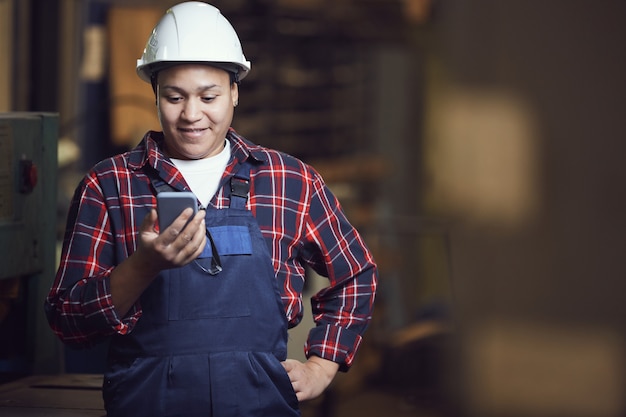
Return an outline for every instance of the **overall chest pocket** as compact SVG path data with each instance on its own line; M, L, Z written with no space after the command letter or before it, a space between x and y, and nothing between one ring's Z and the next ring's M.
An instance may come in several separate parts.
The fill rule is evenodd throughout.
M211 260L211 245L208 239L205 249L198 259L183 267L170 271L170 299L169 320L178 320L212 318L228 318L249 316L251 312L250 300L251 282L257 274L258 260L253 251L252 239L248 227L239 225L227 225L207 228L213 239L222 265L222 271L215 275L210 275L207 270Z

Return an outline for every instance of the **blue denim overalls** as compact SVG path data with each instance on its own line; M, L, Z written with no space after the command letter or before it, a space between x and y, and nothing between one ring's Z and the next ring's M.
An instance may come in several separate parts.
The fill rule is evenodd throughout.
M201 258L183 267L163 271L141 297L143 314L131 334L114 336L111 344L103 392L108 417L131 416L204 416L223 417L246 416L299 416L298 402L286 372L281 365L287 354L287 324L267 246L256 221L245 205L249 188L250 164L245 162L237 175L231 179L230 207L226 209L207 209L206 222L208 233L215 245L208 242ZM222 271L214 275L207 273L216 262L211 253L216 247Z

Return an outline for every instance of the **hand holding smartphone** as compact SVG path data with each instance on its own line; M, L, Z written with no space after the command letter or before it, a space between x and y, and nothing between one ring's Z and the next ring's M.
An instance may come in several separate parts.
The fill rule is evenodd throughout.
M189 222L197 212L197 200L195 195L191 192L161 192L157 194L157 208L159 228L160 232L164 231L182 212L185 208L189 207L193 209L193 215L189 218Z

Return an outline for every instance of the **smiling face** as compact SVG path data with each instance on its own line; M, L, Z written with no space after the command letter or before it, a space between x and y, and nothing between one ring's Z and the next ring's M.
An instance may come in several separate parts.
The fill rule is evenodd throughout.
M202 64L183 64L164 69L158 73L157 88L157 106L159 119L164 133L165 141L164 150L167 156L178 159L201 159L216 155L223 149L225 137L232 121L235 106L238 100L238 87L236 83L231 84L229 74L224 70Z

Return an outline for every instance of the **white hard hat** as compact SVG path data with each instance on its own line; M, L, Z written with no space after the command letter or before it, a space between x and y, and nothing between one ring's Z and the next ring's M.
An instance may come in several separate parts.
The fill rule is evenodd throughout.
M222 68L237 75L239 80L243 79L249 72L251 65L244 56L240 41L237 34L232 26L219 10L213 6L202 2L191 1L178 4L170 8L157 24L151 33L141 58L137 60L137 72L140 78L147 82L151 82L152 75L162 69L172 65L183 63L205 63Z

